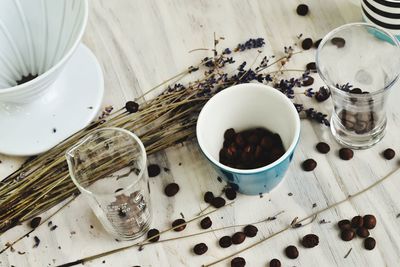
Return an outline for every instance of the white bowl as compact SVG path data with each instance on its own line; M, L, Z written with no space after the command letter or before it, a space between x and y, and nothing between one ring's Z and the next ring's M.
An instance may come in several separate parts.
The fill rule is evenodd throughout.
M88 0L0 0L0 102L27 103L41 96L53 83L79 44L87 24L88 12ZM39 75L34 79L19 85L17 83L22 77L30 75Z

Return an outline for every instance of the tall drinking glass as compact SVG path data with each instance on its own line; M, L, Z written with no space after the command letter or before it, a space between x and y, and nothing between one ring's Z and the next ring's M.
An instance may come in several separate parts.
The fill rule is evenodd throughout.
M106 230L119 239L129 240L140 236L147 231L151 220L150 201L150 191L148 181L145 148L137 136L126 130L118 128L104 128L93 132L67 151L66 156L71 177Z
M331 118L331 131L336 140L340 143L351 148L360 149L371 147L382 139L385 133L386 125L386 105L389 92L395 88L400 72L400 54L399 41L391 34L382 28L366 23L352 23L336 28L325 36L321 42L317 51L316 61L318 73L330 89L334 106Z

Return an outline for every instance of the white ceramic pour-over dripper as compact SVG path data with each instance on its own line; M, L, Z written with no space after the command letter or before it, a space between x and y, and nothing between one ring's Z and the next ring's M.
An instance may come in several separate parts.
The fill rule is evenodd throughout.
M28 103L39 97L52 85L79 44L87 22L88 14L88 0L0 0L0 102ZM39 77L19 85L17 81L31 75Z

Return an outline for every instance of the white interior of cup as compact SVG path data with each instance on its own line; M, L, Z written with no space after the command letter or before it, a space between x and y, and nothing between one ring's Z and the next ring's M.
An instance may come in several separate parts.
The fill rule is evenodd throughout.
M216 165L224 169L238 173L254 173L274 166L278 164L292 152L297 143L300 132L300 122L298 114L292 102L283 94L272 87L260 84L250 84L235 85L220 92L210 99L203 108L198 119L196 132L199 145L206 156ZM271 131L280 135L284 145L286 152L280 159L266 166L257 169L247 170L242 170L228 167L219 162L219 152L223 145L224 138L223 137L225 131L230 128L234 128L236 132L257 127L264 127Z
M87 22L88 10L87 0L2 0L0 3L0 92L15 90L17 86L17 81L21 80L22 76L34 75L42 75L59 66L68 59L79 43Z

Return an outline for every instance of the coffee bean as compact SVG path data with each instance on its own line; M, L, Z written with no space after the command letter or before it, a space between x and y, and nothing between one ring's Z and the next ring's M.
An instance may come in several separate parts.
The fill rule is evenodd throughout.
M171 197L175 195L176 195L179 190L180 189L178 184L174 183L171 183L167 185L164 190L165 194L169 197Z
M314 42L314 47L317 48L318 48L322 40L323 39L318 39L318 40Z
M237 195L236 191L232 188L229 187L224 190L226 192L224 192L227 199L231 200L235 199Z
M317 67L316 69L316 64L315 62L311 62L306 65L306 70L312 71L316 71Z
M126 101L125 109L130 113L134 113L138 111L139 109L139 104L133 101L128 101L127 103Z
M151 238L151 239L147 240L150 242L157 242L160 238L159 234L160 234L159 230L157 229L150 229L147 233L147 238ZM152 238L150 237L154 237Z
M207 252L208 248L206 244L204 243L199 243L194 246L193 251L196 255L201 255Z
M341 48L345 46L345 39L344 39L340 37L335 37L331 39L331 43L337 47L337 48Z
M317 162L313 159L309 159L305 160L302 164L302 167L304 171L311 171L315 169L317 165Z
M217 208L219 208L225 205L226 201L221 197L215 197L211 202L210 204L214 207Z
M246 237L245 233L241 232L237 232L233 234L232 239L232 243L235 244L240 244L244 241Z
M304 50L308 50L312 47L313 43L313 42L311 38L307 38L303 40L301 45Z
M175 226L181 225L173 230L177 232L183 231L186 227L186 223L184 219L176 219L176 220L172 222L172 227L177 227Z
M277 259L272 259L269 264L269 267L281 267L281 262Z
M245 142L242 134L241 133L237 133L239 134L236 134L235 138L235 142L238 146L243 147L245 144Z
M229 142L234 142L236 133L234 129L232 128L228 129L227 129L224 134L224 139Z
M342 220L338 222L338 226L340 230L351 229L351 222L349 220L345 219L346 220Z
M359 88L354 88L350 90L349 93L356 94L362 94L362 90Z
M207 203L211 203L211 202L214 198L214 194L212 192L208 191L204 194L204 201Z
M302 86L309 86L313 84L314 82L314 78L310 76L307 76L307 77L303 79L302 84Z
M330 150L330 146L327 143L323 142L319 142L316 146L317 151L323 154L327 154Z
M225 248L227 248L231 246L232 244L232 240L230 236L224 236L219 239L219 243L220 247Z
M371 237L367 237L364 241L364 248L368 250L373 250L375 248L376 244L376 243L375 239Z
M299 253L296 247L292 245L291 245L287 247L286 246L285 252L286 256L291 259L296 259L299 255Z
M395 151L393 149L389 148L388 148L384 150L383 155L385 159L389 160L393 159L395 155Z
M327 100L330 96L331 94L329 88L324 87L322 86L315 94L315 99L319 102L323 102Z
M351 229L346 229L341 232L341 239L344 241L348 241L352 240L355 236L355 234L353 230Z
M246 264L246 262L244 258L240 257L236 257L232 259L231 262L231 267L244 267Z
M301 16L304 16L308 14L309 9L307 5L305 4L302 4L298 5L296 9L296 13Z
M352 159L354 154L353 150L352 150L348 148L341 148L339 151L339 157L343 160L348 160Z
M256 226L252 225L247 225L246 227L245 225L243 232L244 230L245 235L248 237L255 237L257 235L258 229Z
M351 221L351 224L352 228L356 229L363 226L363 217L359 216L354 216Z
M154 164L150 164L147 168L148 172L148 176L150 177L154 177L160 174L161 170L159 166L160 165Z
M369 236L370 234L367 228L363 227L361 227L357 229L356 232L359 237L365 238Z
M368 229L372 229L375 228L376 224L376 219L374 215L372 215L368 214L363 217L363 223L364 227Z
M304 247L307 248L312 248L318 245L319 243L319 237L317 235L313 234L308 234L304 236L301 242Z
M200 223L202 229L207 229L211 227L212 226L212 222L210 218L211 217L206 216L208 217L203 218Z
M41 217L34 217L31 221L30 223L30 227L33 229L38 227L39 226L41 221Z

